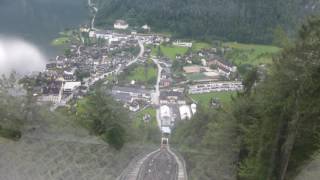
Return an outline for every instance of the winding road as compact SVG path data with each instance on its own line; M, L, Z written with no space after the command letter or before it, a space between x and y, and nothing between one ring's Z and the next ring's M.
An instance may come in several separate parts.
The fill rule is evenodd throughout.
M135 59L131 61L126 64L127 67L135 63L142 57L143 57L143 55L145 51L145 49L142 41L138 40L139 48L140 46L140 51L138 55Z

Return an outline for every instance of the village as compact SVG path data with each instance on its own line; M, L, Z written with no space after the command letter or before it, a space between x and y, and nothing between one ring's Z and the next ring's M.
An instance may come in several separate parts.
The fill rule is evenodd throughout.
M33 91L39 103L51 103L53 109L63 106L69 106L69 102L84 97L97 82L102 82L110 87L107 93L133 113L138 113L148 108L156 109L154 114L144 113L141 120L147 124L155 115L159 129L164 133L171 134L171 129L177 122L190 119L197 111L198 102L190 97L192 95L216 92L232 92L241 91L243 87L235 66L219 55L216 48L207 48L182 54L175 54L174 58L163 55L161 48L162 44L173 47L179 47L189 49L193 47L193 42L172 39L166 35L151 33L151 28L147 25L143 25L140 32L130 30L128 22L121 20L116 20L112 30L99 30L82 26L79 30L80 34L85 34L78 43L71 42L64 55L57 56L46 65L46 70L35 77L42 80ZM219 99L211 98L209 107L213 108L220 107Z

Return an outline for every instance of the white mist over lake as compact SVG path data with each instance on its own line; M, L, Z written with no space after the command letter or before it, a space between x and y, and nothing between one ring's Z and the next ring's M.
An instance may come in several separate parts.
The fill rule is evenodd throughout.
M7 75L13 71L15 71L19 74L24 74L22 75L28 74L35 71L41 71L45 69L46 60L44 56L43 56L38 48L33 45L32 44L20 39L14 38L10 38L0 37L0 74L5 74Z

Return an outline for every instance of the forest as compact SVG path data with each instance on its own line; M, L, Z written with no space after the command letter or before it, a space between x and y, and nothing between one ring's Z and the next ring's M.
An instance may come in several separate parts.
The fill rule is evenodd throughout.
M153 31L162 32L170 32L174 37L190 39L200 39L205 40L212 39L229 40L242 42L259 43L271 43L273 39L273 31L277 28L281 28L294 37L295 31L300 25L307 15L315 14L320 7L319 1L313 0L234 0L227 1L215 0L163 0L159 1L155 0L99 0L99 9L95 24L101 27L112 26L115 19L124 19L133 27L140 27L145 24L149 24Z
M320 18L312 18L302 26L294 43L284 48L281 54L274 58L270 70L264 73L258 68L253 68L245 77L243 83L245 87L243 92L239 92L234 98L229 108L222 108L214 110L201 107L197 114L191 120L180 124L174 131L172 143L186 158L187 165L190 175L190 179L227 179L250 180L287 180L294 179L304 165L312 159L319 149L320 137L319 138L320 126L319 120L320 114L320 96L319 92L320 68Z

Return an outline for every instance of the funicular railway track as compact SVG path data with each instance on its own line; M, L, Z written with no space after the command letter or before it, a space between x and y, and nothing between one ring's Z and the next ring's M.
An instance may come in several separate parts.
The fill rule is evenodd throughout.
M117 179L122 180L187 180L187 176L185 166L182 162L177 156L174 152L172 152L169 146L169 139L165 137L161 139L161 146L159 149L148 154L136 161L130 169L129 171L122 175Z

